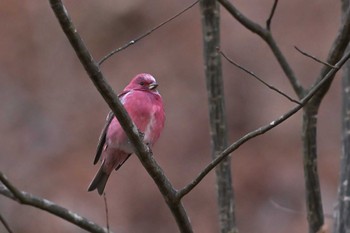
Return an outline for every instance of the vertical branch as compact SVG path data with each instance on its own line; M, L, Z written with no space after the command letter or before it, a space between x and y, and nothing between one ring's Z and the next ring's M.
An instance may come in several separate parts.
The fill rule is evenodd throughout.
M221 58L217 51L217 48L220 44L220 16L218 3L214 0L204 0L200 2L202 18L202 23L204 50L204 58L209 107L210 126L210 130L212 149L212 157L214 158L227 147L227 129L223 86L221 62ZM216 175L218 202L219 209L220 227L222 233L232 232L237 232L234 211L234 199L231 175L230 162L230 158L229 157L216 167Z
M321 228L324 223L324 217L322 207L322 203L317 165L317 141L316 137L317 119L318 110L324 97L328 91L332 83L334 77L332 77L318 92L304 109L303 128L304 159L304 170L306 190L306 198L309 227L309 231L312 233L316 232ZM348 6L344 7L347 4L343 4L343 8L342 23L328 55L327 62L333 64L338 61L345 51L350 39L350 10ZM321 70L320 75L315 83L322 79L321 77L331 69L330 67L325 65Z
M334 233L341 233L350 232L350 62L347 62L343 68L342 93L342 154L340 160L340 175L338 193L338 204L335 210ZM343 20L344 20L346 11L350 6L350 0L342 0L342 6ZM348 51L350 51L350 47L348 46Z
M305 107L303 115L303 131L302 135L303 143L303 154L304 174L306 194L307 216L308 221L309 225L309 233L317 233L324 223L324 219L323 212L321 194L317 165L317 120L318 106L314 106L309 104Z
M335 211L335 223L334 232L337 233L350 232L350 62L347 62L343 69L344 69L342 85L342 97L343 101L342 112L342 153L340 161L340 176L338 192L338 205Z

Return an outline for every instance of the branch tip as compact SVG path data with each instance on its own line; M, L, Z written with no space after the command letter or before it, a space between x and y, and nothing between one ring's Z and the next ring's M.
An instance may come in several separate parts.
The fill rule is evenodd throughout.
M310 58L315 61L329 67L329 68L334 69L339 69L339 68L335 66L321 60L312 55L309 54L303 51L296 46L294 46L294 47L298 52L307 57Z
M269 32L271 29L271 25L272 19L274 15L276 8L277 8L278 0L275 0L273 5L269 16L266 22L266 27Z

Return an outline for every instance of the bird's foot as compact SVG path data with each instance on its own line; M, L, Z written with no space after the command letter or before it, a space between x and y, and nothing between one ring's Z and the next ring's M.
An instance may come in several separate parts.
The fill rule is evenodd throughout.
M143 140L144 140L144 138L145 134L143 132L139 131L138 130L140 138Z

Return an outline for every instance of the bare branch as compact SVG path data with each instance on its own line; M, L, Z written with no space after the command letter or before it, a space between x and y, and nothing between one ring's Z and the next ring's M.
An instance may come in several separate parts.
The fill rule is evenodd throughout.
M240 69L252 76L260 82L269 88L273 90L286 98L292 102L293 102L300 105L300 103L299 101L294 99L290 97L286 94L275 87L267 83L252 72L238 64L228 57L220 50L219 49L219 53L230 63Z
M0 172L0 180L3 185L0 184L0 194L9 198L21 204L28 205L41 209L61 218L66 220L77 226L90 232L97 233L107 233L106 229L105 229L89 220L73 212L50 201L19 190L6 178L2 172Z
M3 225L7 231L9 233L13 233L13 232L10 227L8 223L6 221L1 214L0 212L0 221Z
M298 211L287 207L283 206L272 199L269 200L272 205L277 209L281 210L288 213L300 215L305 215L305 213L303 212Z
M120 48L114 50L101 59L98 63L100 65L109 58L115 54L127 48L132 45L133 45L144 38L149 35L153 32L165 25L176 18L184 13L190 9L194 6L200 1L198 0L197 0L191 4L176 14L170 18L151 29L146 32L140 36L135 39L130 41L121 47L118 47Z
M270 122L270 123L259 128L245 135L232 144L223 151L209 164L201 171L197 177L186 186L180 190L179 190L177 195L180 199L190 192L193 188L197 186L206 175L225 158L242 145L251 139L263 134L267 132L280 124L292 116L302 108L319 90L327 81L334 76L341 67L350 57L350 51L335 65L336 68L329 71L324 78L313 87L312 87L308 93L300 102L301 104L296 106L286 113L275 120Z
M295 49L303 55L312 59L317 62L329 67L333 69L337 68L332 65L326 62L322 61L314 56L311 55L303 51L296 46L294 46Z
M275 0L269 16L266 22L266 26L267 30L271 31L269 30L271 30L271 25L272 19L274 15L276 8L277 8L278 0Z
M265 29L258 24L248 18L244 15L232 4L227 0L218 0L233 17L249 30L259 35L269 46L275 57L279 63L284 72L292 86L294 90L300 99L304 96L305 92L304 88L303 88L286 59L281 51L278 46L269 30Z
M63 30L93 83L117 118L120 124L134 147L135 153L142 164L148 173L152 178L156 184L173 215L181 232L185 233L189 233L193 232L188 216L181 202L177 198L176 191L160 167L155 160L149 147L143 143L136 127L130 118L114 91L106 81L100 70L97 62L95 61L77 32L77 30L73 24L61 0L50 0L51 7L53 10Z

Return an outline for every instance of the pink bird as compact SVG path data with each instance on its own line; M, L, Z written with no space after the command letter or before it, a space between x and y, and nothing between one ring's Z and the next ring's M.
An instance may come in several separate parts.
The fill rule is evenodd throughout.
M157 141L164 126L165 116L162 99L157 89L158 84L153 76L149 74L142 73L135 76L131 81L119 95L119 98L131 118L139 130L139 131L143 133L143 141L147 144L151 146ZM102 163L100 168L89 186L88 191L92 191L96 189L101 196L103 192L108 179L113 169L118 170L130 156L134 151L133 147L127 136L119 123L119 122L112 112L110 112L107 117L105 125L101 133L94 162L95 165L102 155Z

